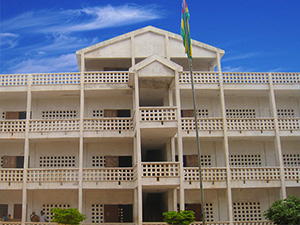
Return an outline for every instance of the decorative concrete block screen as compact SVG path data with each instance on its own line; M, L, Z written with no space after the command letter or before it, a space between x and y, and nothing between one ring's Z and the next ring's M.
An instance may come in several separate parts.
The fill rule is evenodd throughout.
M279 118L293 118L295 116L294 111L294 109L277 109L277 114Z
M284 166L289 167L299 167L300 165L300 154L283 154L283 156Z
M256 114L255 109L226 109L226 114L227 118L256 118Z
M234 202L233 205L233 211L234 221L257 221L261 220L261 211L260 202Z
M205 203L205 211L206 221L209 222L214 222L213 208L213 204L211 203Z
M0 168L2 168L3 162L3 157L1 155L0 160Z
M43 111L42 114L42 118L45 119L63 119L76 118L77 114L77 111L75 110L56 110L52 111Z
M198 109L197 112L198 117L201 118L208 118L209 116L208 109Z
M92 113L93 117L102 118L104 117L104 110L93 110L93 115Z
M91 215L92 223L103 223L104 221L104 205L100 204L92 204L91 211L92 209Z
M211 155L202 155L200 156L201 162L201 166L204 167L210 167L211 165Z
M229 159L230 163L230 166L235 167L260 167L261 165L261 155L259 154L255 155L230 155Z
M50 213L50 211L53 207L54 208L59 208L66 209L70 208L70 205L68 204L43 204L42 210L43 210L49 222L50 220L51 222L52 216L54 214ZM39 212L35 212L38 214L39 214Z
M75 167L75 156L41 156L40 159L40 167L43 168L50 168L67 167Z
M105 156L92 156L91 163L92 167L105 167Z

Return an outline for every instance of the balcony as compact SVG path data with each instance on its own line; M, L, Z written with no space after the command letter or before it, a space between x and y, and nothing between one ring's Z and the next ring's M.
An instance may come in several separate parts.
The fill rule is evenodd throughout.
M103 189L112 188L134 188L134 184L133 182L136 178L136 171L134 168L130 167L131 168L89 168L83 169L83 187L86 188L105 188Z
M202 175L203 187L206 188L226 188L226 181L227 177L226 168L212 167L209 168L205 167L203 168L202 169ZM184 170L184 179L186 188L199 188L199 183L200 179L199 174L199 168L197 167L185 167Z
M179 172L180 168L180 164L176 162L148 162L150 163L143 162L142 165L142 176L143 182L142 182L144 186L153 185L158 186L162 185L167 186L178 186L179 184L179 178L180 174Z
M228 118L227 121L228 136L259 135L275 135L274 119L270 118ZM198 128L200 132L200 136L212 135L219 136L223 136L223 125L222 118L198 118ZM290 135L294 133L297 135L300 130L300 118L279 118L278 121L279 129L282 135ZM195 130L194 118L181 118L181 122L182 129L186 135L190 134L194 135L193 131Z
M300 179L300 167L286 167L284 168L285 176L286 186L291 187L299 187Z
M231 168L231 181L232 179L231 185L233 188L252 187L280 187L280 168L278 167L265 167L245 168L241 168L237 167L239 168Z
M102 132L102 136L113 136L111 135L120 136L121 134L124 136L133 136L133 119L131 118L124 119L122 118L103 118L99 119L84 119L83 124L84 122L84 130L85 136L94 137L92 136L97 136L99 132Z

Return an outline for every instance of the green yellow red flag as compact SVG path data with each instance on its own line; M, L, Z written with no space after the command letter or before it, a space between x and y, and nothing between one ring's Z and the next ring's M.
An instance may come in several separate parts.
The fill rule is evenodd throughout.
M189 28L189 22L190 16L186 1L184 0L183 0L182 4L182 8L181 25L181 35L183 39L183 44L185 48L185 53L187 54L188 58L192 58L192 51L191 38Z

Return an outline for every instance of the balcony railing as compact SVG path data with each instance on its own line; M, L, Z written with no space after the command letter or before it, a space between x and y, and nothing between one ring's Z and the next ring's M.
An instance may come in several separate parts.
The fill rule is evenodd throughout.
M23 180L23 170L21 169L0 169L0 182L11 182L15 183L22 182Z
M28 169L28 174L27 181L30 182L77 182L78 180L78 169L52 169L52 168L47 169L43 168L44 169Z
M127 84L129 79L129 73L125 71L112 71L108 72L85 72L84 81L85 84L118 84L122 83Z
M143 164L142 162L142 175L145 179L146 176L148 178L153 177L166 178L175 177L179 177L179 163L170 162L152 163L148 163L144 162Z
M226 173L226 168L202 168L202 175L203 181L225 181L227 176ZM200 180L199 175L199 168L195 167L185 167L184 170L184 180L189 182L190 181L198 181Z
M300 167L286 167L284 168L285 174L285 179L290 181L291 180L300 181Z
M80 73L76 72L66 73L56 73L36 74L32 74L32 85L61 85L80 84ZM118 84L122 83L127 84L129 79L129 71L111 71L107 72L84 72L84 84ZM268 84L269 80L268 79L269 73L231 72L223 72L223 84ZM27 84L29 74L4 74L0 76L0 86L4 87L7 86L23 86ZM300 73L271 73L271 78L274 84L300 84ZM211 71L194 71L194 82L201 84L217 84L219 81L217 72ZM189 72L186 71L181 74L179 81L182 84L186 84L190 83L190 77Z
M26 121L24 120L0 120L0 132L16 133L25 132L26 128Z
M177 109L174 107L140 107L140 117L141 121L146 122L167 122L176 121L177 119L177 112L176 114Z
M265 221L261 220L263 221L234 221L233 224L236 225L274 225L274 223L269 221ZM228 221L217 221L215 222L207 222L204 224L211 225L228 225L231 223ZM143 225L167 225L167 223L163 222L143 222ZM201 222L194 222L190 224L193 225L200 225L203 223Z
M280 130L300 130L300 118L282 118L278 119L278 125Z
M30 120L30 132L44 132L63 131L79 131L79 119L55 119L53 120Z
M71 84L80 84L80 73L54 73L56 74L51 73L47 73L45 74L33 74L32 77L32 85L52 85Z
M98 168L96 169L90 168L88 169L83 169L83 181L86 182L90 182L109 181L133 181L134 175L133 168Z
M133 130L133 119L131 118L126 119L114 118L102 118L100 119L84 119L84 130L87 131L102 131L100 130L107 131L111 131L115 130L120 131Z
M274 180L280 180L280 168L276 167L272 167L272 168L267 167L263 168L264 167L246 168L241 168L237 167L239 168L231 168L231 180L256 180L260 180L258 181L265 180L269 181Z
M216 131L220 130L221 132L223 129L223 125L222 118L199 118L198 121L198 129L202 131ZM182 118L181 122L182 130L190 131L195 130L195 119L191 118Z
M231 119L227 119L227 124L228 130L247 131L261 131L274 130L274 120L270 118L254 118L256 119L248 118L240 118L242 119L236 118L229 118Z

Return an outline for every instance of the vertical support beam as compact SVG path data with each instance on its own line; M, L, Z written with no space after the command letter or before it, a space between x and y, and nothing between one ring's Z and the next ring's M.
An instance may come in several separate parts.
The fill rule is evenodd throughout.
M275 132L275 146L277 158L277 164L279 164L280 168L280 175L281 187L280 198L283 199L287 197L286 194L285 178L284 165L282 153L281 143L279 130L278 119L276 103L276 100L274 90L273 82L271 73L268 73L269 89L269 94L271 109L271 111L273 115Z
M82 214L83 206L83 183L82 179L83 167L83 153L84 149L83 138L83 131L84 125L83 127L84 109L84 78L85 64L84 53L82 53L81 56L81 62L80 81L80 127L80 131L79 150L79 178L78 197L78 209Z
M165 54L167 59L170 60L169 45L169 37L167 33L165 36Z
M135 140L136 146L136 159L137 165L136 163L137 173L137 205L138 203L137 210L138 208L137 217L137 224L142 224L143 220L142 196L142 170L141 143L141 135L140 124L139 95L139 83L138 74L139 73L135 72L134 90L135 102L135 129L136 137L135 135L136 141Z
M175 71L175 95L177 111L177 128L178 126L177 135L177 140L178 154L178 158L180 165L180 181L179 196L180 210L184 210L185 209L184 204L185 206L184 187L184 177L183 158L183 146L181 128L181 107L180 98L179 79L179 72L177 71Z
M25 133L24 152L24 159L23 178L22 197L22 225L25 225L27 214L27 179L29 158L29 136L30 124L31 108L32 98L31 94L32 76L33 75L29 74L27 80L27 97L26 116L26 122Z
M132 36L130 40L131 42L130 41L131 45L131 66L133 67L135 64L135 45L134 36Z
M233 225L233 217L232 202L231 181L231 173L229 161L229 147L227 131L227 126L226 111L225 100L223 84L223 78L221 68L220 58L220 53L216 51L217 59L217 67L218 71L220 96L221 108L223 123L223 145L225 156L226 169L227 177L227 193L228 213L228 218L230 222L230 225Z
M171 146L170 144L171 148L171 161L174 162L175 162L175 154L176 156L175 147L175 137L172 137L171 140Z

